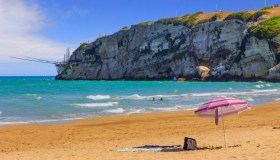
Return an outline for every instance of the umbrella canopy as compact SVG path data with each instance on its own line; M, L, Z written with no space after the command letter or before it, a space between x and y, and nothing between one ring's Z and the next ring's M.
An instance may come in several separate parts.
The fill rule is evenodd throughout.
M237 114L246 110L250 109L247 102L245 101L230 97L222 96L223 97L218 97L212 100L205 103L200 107L196 110L195 109L195 114L199 115L201 117L215 117L215 122L217 126L219 117L222 117L223 127L224 135L225 147L227 147L226 139L226 135L224 126L224 122L223 117L226 116L234 114Z
M244 111L248 109L250 109L247 102L245 101L230 97L222 96L224 97L218 97L212 100L205 103L200 107L196 110L195 109L195 114L199 115L201 117L214 117L218 116L219 117L226 116L239 113Z

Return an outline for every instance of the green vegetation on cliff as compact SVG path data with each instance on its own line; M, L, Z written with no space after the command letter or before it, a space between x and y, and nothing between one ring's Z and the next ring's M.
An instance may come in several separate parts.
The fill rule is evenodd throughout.
M249 21L257 21L259 17L260 17L264 15L268 14L268 11L262 10L261 10L257 12L252 15L251 16L249 19Z
M260 23L259 25L250 27L248 31L251 34L260 39L266 38L267 39L271 39L275 37L280 35L280 16L276 16L276 17L271 18Z
M262 10L267 10L273 8L272 6L268 6L261 9Z
M249 21L252 15L252 14L248 12L242 12L244 11L240 12L236 12L231 14L224 19L227 20L237 19L241 20L245 22Z
M214 15L208 19L204 19L197 22L197 24L202 24L203 23L216 21L220 19L221 17L221 15L217 14Z

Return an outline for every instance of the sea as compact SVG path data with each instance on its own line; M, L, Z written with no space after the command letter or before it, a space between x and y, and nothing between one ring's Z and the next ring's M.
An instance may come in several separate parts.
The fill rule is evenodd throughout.
M173 111L182 110L192 110L198 108L201 104L218 96L228 96L238 98L246 101L252 106L270 102L280 101L280 83L273 83L260 81L256 82L196 82L156 81L133 81L121 80L117 81L91 80L57 80L53 77L0 77L0 125L35 124L65 123L77 119L101 116L126 114L135 114L151 112Z

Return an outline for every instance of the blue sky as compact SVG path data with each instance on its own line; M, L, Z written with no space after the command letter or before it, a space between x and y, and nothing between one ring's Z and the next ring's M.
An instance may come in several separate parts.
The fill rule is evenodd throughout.
M53 65L43 64L28 62L23 62L18 60L10 59L9 56L29 56L57 61L62 60L63 54L68 46L72 52L82 42L89 41L93 41L98 37L107 34L111 34L126 26L146 21L154 21L161 18L165 18L183 15L189 13L194 13L198 11L208 12L212 12L216 10L216 3L219 10L230 11L250 10L262 8L265 4L265 0L0 0L0 34L2 38L0 40L0 76L21 76L25 75L29 76L36 75L55 75L56 71ZM280 4L280 0L267 0L267 5Z

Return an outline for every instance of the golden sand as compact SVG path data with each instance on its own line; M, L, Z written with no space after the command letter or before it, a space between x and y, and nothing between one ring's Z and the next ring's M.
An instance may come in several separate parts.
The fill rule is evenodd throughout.
M96 160L193 160L217 159L220 160L243 159L254 160L258 159L273 160L280 159L280 129L276 127L280 125L280 103L270 103L255 107L238 115L230 116L225 118L225 124L229 148L224 148L223 133L221 122L217 127L214 123L214 119L199 118L191 111L181 111L115 116L102 117L80 120L67 124L37 125L13 126L4 126L0 127L0 160L18 160L42 160L47 159L54 160L85 160L89 159ZM145 152L117 152L118 149L152 144L155 145L182 145L184 137L191 137L196 139L199 147L204 147L209 149L192 151L172 152L157 152L153 153Z

